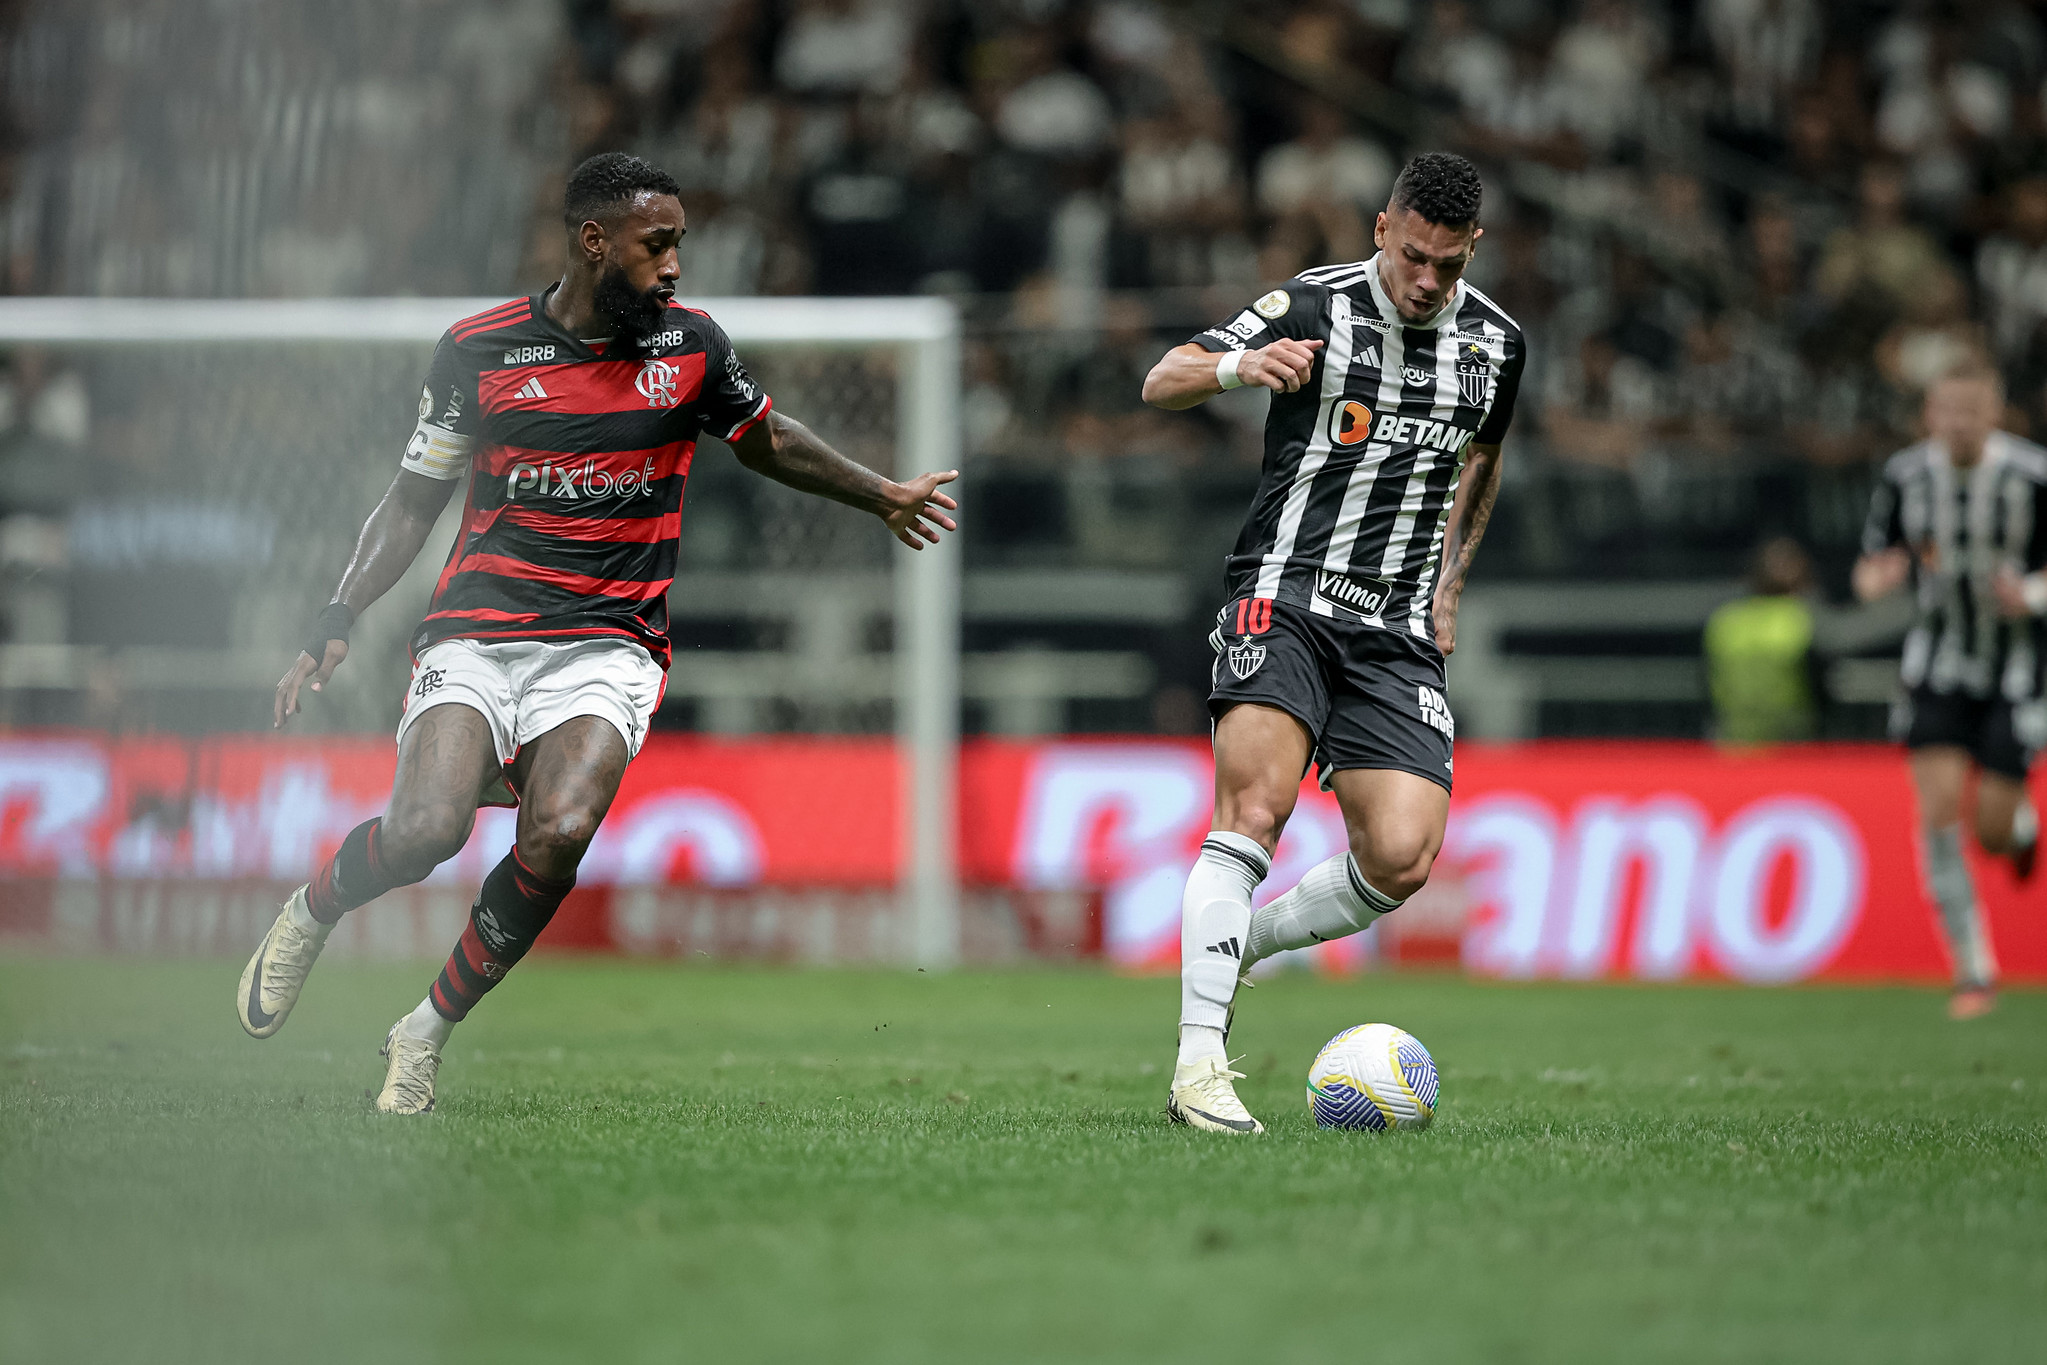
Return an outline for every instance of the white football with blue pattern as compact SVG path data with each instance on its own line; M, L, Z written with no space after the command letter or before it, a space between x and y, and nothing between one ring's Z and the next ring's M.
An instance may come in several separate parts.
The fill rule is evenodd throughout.
M1308 1079L1307 1099L1317 1125L1328 1128L1382 1132L1389 1130L1419 1131L1431 1125L1440 1087L1435 1062L1420 1042L1407 1032L1388 1024L1374 1023L1348 1028L1331 1039L1315 1057Z

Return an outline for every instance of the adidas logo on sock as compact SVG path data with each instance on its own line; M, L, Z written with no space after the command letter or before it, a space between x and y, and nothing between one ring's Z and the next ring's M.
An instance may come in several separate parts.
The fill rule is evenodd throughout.
M1223 955L1235 959L1241 960L1241 950L1238 938L1234 937L1208 946L1206 951Z
M516 391L516 396L529 399L540 399L549 397L536 376Z

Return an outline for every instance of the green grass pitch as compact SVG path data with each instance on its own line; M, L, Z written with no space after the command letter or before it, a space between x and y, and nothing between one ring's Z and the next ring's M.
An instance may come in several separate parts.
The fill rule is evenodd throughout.
M431 969L324 963L286 1030L268 1043L245 1039L229 1014L239 963L0 960L0 1361L173 1361L1277 1361L2036 1361L2047 1357L2047 995L2014 993L1990 1019L1952 1026L1931 991L1501 986L1419 977L1266 982L1239 1011L1246 1101L1272 1128L1263 1140L1218 1140L1171 1128L1160 1119L1176 985L1068 970L935 975L770 971L539 959L522 967L455 1036L435 1115L391 1121L369 1111L384 1028L424 990ZM1445 1095L1432 1132L1389 1137L1316 1131L1301 1100L1309 1057L1338 1028L1380 1018L1412 1029L1438 1057Z

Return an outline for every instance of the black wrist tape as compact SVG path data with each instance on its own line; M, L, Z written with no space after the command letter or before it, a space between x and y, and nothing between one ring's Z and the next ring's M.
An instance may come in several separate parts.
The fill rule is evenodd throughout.
M343 603L336 601L325 605L318 614L302 648L304 653L323 665L327 642L338 639L346 643L356 615Z

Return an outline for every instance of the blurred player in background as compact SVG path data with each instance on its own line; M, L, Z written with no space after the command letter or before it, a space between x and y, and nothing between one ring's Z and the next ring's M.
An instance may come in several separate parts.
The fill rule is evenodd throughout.
M1998 428L2005 409L2002 380L1984 361L1956 368L1929 387L1923 408L1927 438L1891 457L1873 496L1862 557L1853 568L1853 591L1865 602L1885 596L1912 582L1918 615L1904 645L1901 674L1904 691L1893 712L1893 733L1907 746L1918 805L1925 877L1950 952L1954 981L1949 1013L1959 1020L1993 1009L1997 974L1995 954L1963 853L1960 822L1968 778L1975 769L1974 832L1983 851L2009 858L2021 881L2032 877L2037 854L2038 818L2025 786L2029 767L2047 737L2047 704L2043 704L2039 618L2047 612L2047 501L2047 450Z
M526 953L559 906L661 699L670 652L666 595L675 571L683 486L700 433L727 442L744 465L790 486L872 512L913 549L954 528L948 471L897 484L849 460L771 406L712 319L673 300L684 215L675 181L639 158L606 153L577 167L564 194L568 265L556 286L458 322L439 340L400 471L364 527L351 562L276 692L274 724L281 727L344 661L351 624L411 566L458 481L468 479L462 526L412 647L415 663L398 732L398 774L386 813L355 828L312 881L292 894L242 976L235 1005L244 1029L260 1039L280 1030L335 922L388 890L420 881L466 843L478 804L518 804L516 844L484 881L465 931L427 997L389 1031L379 1111L416 1114L432 1108L440 1054L453 1027Z
M1498 489L1502 445L1526 358L1522 333L1511 317L1461 279L1480 238L1481 179L1464 157L1430 152L1407 163L1376 223L1373 259L1308 271L1165 356L1145 379L1144 399L1162 408L1185 409L1246 383L1271 389L1261 484L1227 570L1228 601L1216 617L1213 695L1216 796L1212 827L1186 883L1183 905L1181 1041L1167 1111L1173 1121L1224 1134L1264 1131L1236 1097L1224 1042L1240 974L1260 957L1356 933L1398 906L1425 882L1444 835L1452 778L1453 723L1445 697L1444 656L1453 649L1458 601ZM1311 869L1298 885L1254 914L1251 906L1312 758L1343 811L1350 851Z
M1714 713L1714 737L1724 745L1761 745L1813 739L1819 730L1819 691L1815 682L1817 621L1806 598L1811 586L1811 560L1800 543L1787 537L1775 537L1758 548L1750 570L1750 594L1720 606L1711 615L1702 636Z

